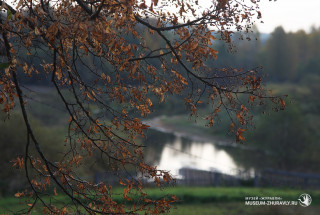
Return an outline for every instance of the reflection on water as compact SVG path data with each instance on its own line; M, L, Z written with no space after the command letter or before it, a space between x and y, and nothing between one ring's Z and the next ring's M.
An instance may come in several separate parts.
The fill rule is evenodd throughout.
M232 173L237 166L231 157L223 150L216 149L216 147L211 143L202 143L192 142L192 144L187 147L183 149L181 137L176 137L173 143L169 143L165 144L161 154L161 157L158 166L161 169L170 170L174 174L180 169L184 167L203 170L212 171L214 170L227 173Z
M236 174L235 170L240 168L226 151L222 148L217 148L213 143L192 141L184 138L173 135L156 131L153 131L148 134L148 138L146 141L147 148L145 153L146 161L155 165L160 169L169 170L174 175L178 175L178 170L185 167L202 170L212 171L214 170L229 174Z

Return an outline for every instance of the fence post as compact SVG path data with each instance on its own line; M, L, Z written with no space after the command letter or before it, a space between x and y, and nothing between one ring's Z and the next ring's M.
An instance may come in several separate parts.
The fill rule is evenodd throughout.
M309 181L307 177L305 177L304 180L304 188L308 188L308 181Z
M214 185L216 188L217 186L218 188L219 182L218 179L219 181L218 176L219 178L219 173L218 172L214 172Z
M258 175L255 169L254 171L254 187L258 187L259 186L258 183Z

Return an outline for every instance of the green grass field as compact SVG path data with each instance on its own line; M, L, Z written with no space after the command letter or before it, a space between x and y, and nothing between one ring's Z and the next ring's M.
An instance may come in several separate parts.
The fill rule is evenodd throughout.
M269 214L273 215L280 214L285 214L318 215L320 211L320 191L310 190L279 189L269 188L262 188L230 187L226 188L202 187L172 187L163 189L153 188L147 188L146 191L151 199L157 199L167 195L175 194L179 198L179 202L174 205L173 206L169 214L176 215L191 215L193 214L200 215L210 214L215 215L245 215L258 214L265 215ZM245 197L280 197L284 200L292 201L296 201L301 193L307 193L311 195L313 200L311 205L305 208L299 205L295 206L245 206ZM27 203L25 199L19 199L12 197L0 198L0 214L13 214L27 207ZM120 203L122 200L122 189L116 188L114 191L114 199ZM68 199L62 195L55 199L58 204L67 203ZM39 206L33 214L42 214L42 208Z

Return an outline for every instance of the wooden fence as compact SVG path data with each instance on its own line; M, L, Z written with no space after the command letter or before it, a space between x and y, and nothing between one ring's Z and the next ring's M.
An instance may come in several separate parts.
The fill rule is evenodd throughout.
M254 183L255 186L260 187L288 187L292 188L311 189L320 189L320 175L314 174L303 173L278 170L269 169L265 169L265 170L255 174Z
M187 186L245 186L268 187L285 187L305 189L320 189L320 175L294 172L283 171L279 170L267 169L258 172L246 171L237 170L231 174L228 174L216 171L207 171L188 168L181 168L178 173L179 177L177 177L176 182L178 185ZM95 173L95 182L107 182L112 185L117 185L119 182L119 177L114 175L111 171L110 173ZM123 178L133 179L133 176L124 172L119 174ZM151 185L153 184L152 180L146 180L144 183Z
M207 171L199 170L188 168L183 168L179 170L179 174L181 177L181 179L178 179L177 182L179 185L190 186L239 186L240 184L240 180L233 176L215 171Z
M238 170L235 174L231 175L219 172L198 170L186 168L181 168L179 173L182 177L177 182L182 185L187 186L240 186L247 185L245 186L268 187L285 187L305 189L320 189L320 175L314 174L303 173L269 169L265 169L261 171L252 173L249 171L242 171Z

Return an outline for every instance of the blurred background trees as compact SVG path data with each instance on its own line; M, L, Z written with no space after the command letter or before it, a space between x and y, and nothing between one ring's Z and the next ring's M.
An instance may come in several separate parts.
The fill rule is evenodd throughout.
M272 159L261 163L261 168L266 167L295 171L318 172L317 164L320 160L319 152L320 146L319 140L320 136L318 130L320 123L320 29L313 27L310 32L299 31L295 32L285 32L282 27L278 27L270 34L261 34L256 27L253 32L246 38L236 32L232 37L232 43L227 44L220 40L216 40L214 46L219 50L218 59L206 62L209 66L218 67L234 66L246 69L259 65L264 65L263 71L265 75L266 85L277 95L288 94L287 104L288 108L283 112L264 115L256 113L256 121L255 128L251 130L247 136L247 145L254 146L271 153ZM64 123L62 114L58 109L64 107L57 100L50 91L42 97L35 96L31 93L32 89L43 91L48 90L40 87L39 83L47 83L51 80L38 82L37 79L51 79L42 74L30 78L26 75L22 80L23 84L31 89L26 97L29 103L30 112L34 119L36 127L43 129L42 136L50 139L48 146L51 150L50 145L54 145L64 136L59 129ZM24 141L23 137L24 131L20 118L14 113L9 121L1 121L1 128L0 145L3 150L0 164L7 164L11 158L23 153L19 148L20 142ZM181 97L173 95L165 98L167 103L155 103L150 117L165 115L182 115L187 113ZM163 46L158 37L153 37L147 30L140 26L145 36L147 45L155 48ZM2 189L13 189L14 186L8 186L8 182L13 183L10 174L14 175L14 171L6 169L1 176L1 183ZM222 112L221 120L211 132L215 135L224 135L228 125ZM234 158L245 166L255 163L259 163L256 156L246 156L246 161L239 155L234 154ZM204 113L208 110L205 104L199 104L199 111ZM83 59L85 64L90 64L96 60L88 57ZM41 128L41 124L50 125L48 129ZM85 79L90 79L89 75L83 74ZM134 39L128 38L130 42L134 43ZM91 111L98 111L93 106ZM5 148L8 143L11 148ZM153 64L158 67L157 62ZM194 122L191 119L190 124ZM42 55L45 59L46 55Z

